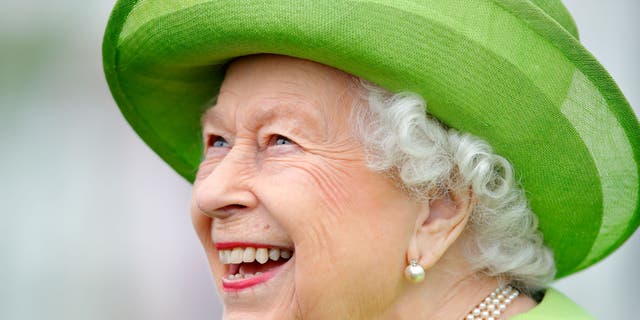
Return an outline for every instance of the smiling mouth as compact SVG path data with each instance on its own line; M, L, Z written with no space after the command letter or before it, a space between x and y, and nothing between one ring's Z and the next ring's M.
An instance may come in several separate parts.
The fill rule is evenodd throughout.
M216 249L218 250L219 260L226 268L225 274L222 278L222 284L224 289L228 291L235 291L245 289L265 282L275 276L280 269L290 260L294 253L292 249L259 244L239 243L216 243Z

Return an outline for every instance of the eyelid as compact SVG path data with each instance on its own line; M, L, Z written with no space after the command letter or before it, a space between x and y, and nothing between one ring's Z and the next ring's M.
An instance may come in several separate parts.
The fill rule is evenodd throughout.
M204 140L205 146L206 148L213 147L216 141L222 140L231 145L231 144L230 140L226 138L222 135L213 133L210 133L205 136L205 142Z
M229 147L230 145L230 144L224 137L220 136L213 136L210 140L209 146L212 147L216 148L225 147ZM217 146L215 145L219 142L220 142L227 145L225 146Z
M270 146L275 146L294 145L298 145L294 140L282 134L273 134L268 141ZM277 141L281 139L284 139L291 143L288 144L277 144Z
M230 143L225 146L214 146L216 139L220 138L225 139L219 136L210 136L207 141L207 145L205 147L202 162L209 161L217 161L223 158L228 154L231 149Z
M203 161L207 160L218 159L222 158L228 153L231 148L231 143L227 142L227 139L220 135L212 134L207 134L206 137L203 155ZM215 146L216 142L221 140L227 143L223 146Z

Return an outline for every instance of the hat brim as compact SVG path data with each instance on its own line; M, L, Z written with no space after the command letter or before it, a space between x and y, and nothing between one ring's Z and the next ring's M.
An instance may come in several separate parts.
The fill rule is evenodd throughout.
M433 1L423 4L405 1L277 1L273 0L231 1L192 0L188 1L149 0L145 1L119 1L111 16L103 44L104 71L113 95L123 114L134 129L157 154L181 175L192 182L202 155L200 116L211 104L223 79L226 64L235 57L263 53L281 54L316 61L361 77L393 91L411 91L421 94L428 103L428 111L449 126L483 138L512 163L534 211L538 216L545 243L553 249L559 277L581 270L600 260L621 245L636 229L640 221L638 209L640 142L638 122L626 100L609 75L572 34L538 6L529 1Z

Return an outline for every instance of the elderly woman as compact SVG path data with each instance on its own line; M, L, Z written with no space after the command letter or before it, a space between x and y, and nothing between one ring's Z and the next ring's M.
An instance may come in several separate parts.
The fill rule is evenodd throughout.
M194 185L190 214L205 251L224 306L224 319L588 319L589 315L548 285L552 280L586 268L612 252L637 228L639 133L638 123L624 98L602 67L580 46L574 24L561 3L552 1L352 1L326 2L272 1L118 1L108 27L104 45L105 71L113 93L126 119L156 152Z

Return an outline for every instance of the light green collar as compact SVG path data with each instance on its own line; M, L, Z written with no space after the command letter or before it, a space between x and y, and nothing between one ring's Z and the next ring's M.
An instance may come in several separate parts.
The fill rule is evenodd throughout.
M551 288L548 288L543 299L536 307L525 313L511 318L513 320L551 320L555 319L572 320L587 320L596 319L590 315L581 307L564 295L556 290Z

